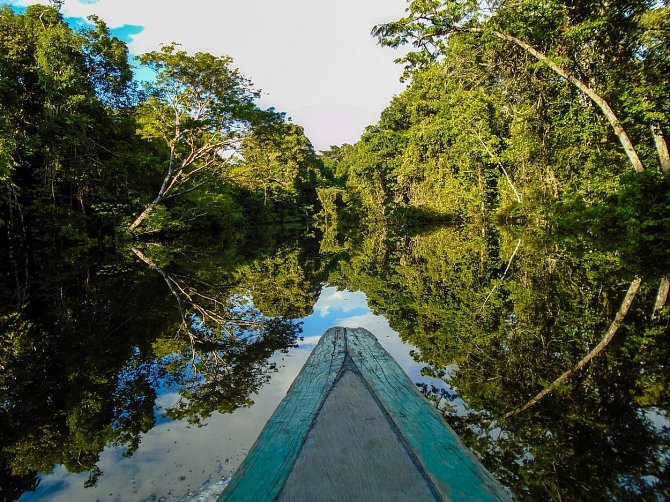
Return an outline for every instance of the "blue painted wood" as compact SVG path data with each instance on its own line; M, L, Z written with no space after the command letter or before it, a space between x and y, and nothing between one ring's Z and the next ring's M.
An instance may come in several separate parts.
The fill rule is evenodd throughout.
M402 437L438 490L448 500L473 501L487 501L510 500L510 496L501 485L463 444L458 436L448 425L442 416L418 391L416 387L386 350L381 346L370 332L361 328L347 330L346 338L347 351L354 363L397 427Z
M250 452L219 499L230 501L264 501L277 499L299 455L308 434L329 392L343 371L352 370L359 374L396 430L398 437L437 496L445 500L482 501L512 500L511 496L462 443L443 418L420 393L404 372L370 332L361 328L331 328L323 336L283 400L267 424ZM327 494L336 500L338 494Z
M312 424L343 364L345 356L345 328L330 328L318 343L285 397L261 433L259 437L219 500L240 501L266 501L275 499L283 486L297 457Z

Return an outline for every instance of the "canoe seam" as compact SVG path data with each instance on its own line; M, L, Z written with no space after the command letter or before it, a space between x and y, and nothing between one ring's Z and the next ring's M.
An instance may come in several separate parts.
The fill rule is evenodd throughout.
M361 371L349 354L347 344L347 339L345 336L345 349L347 349L342 368L342 375L346 370L352 371L368 391L382 413L394 434L409 457L412 463L426 483L431 493L435 498L437 502L444 502L444 498L436 486L434 482L426 470L422 462L412 450L407 440L400 429L391 416L385 404L378 394L366 380ZM341 378L340 374L337 379Z

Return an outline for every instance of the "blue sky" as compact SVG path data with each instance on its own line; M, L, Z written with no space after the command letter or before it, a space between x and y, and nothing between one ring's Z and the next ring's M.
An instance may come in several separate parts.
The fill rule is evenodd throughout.
M317 149L325 149L330 145L356 141L366 125L374 124L393 96L404 88L399 79L402 69L392 61L400 55L393 50L379 47L370 35L371 28L376 24L396 19L404 14L406 0L341 0L337 2L321 0L248 0L241 2L221 0L66 0L62 12L67 18L83 19L94 13L108 24L115 35L127 42L132 53L136 55L159 48L161 43L178 42L187 52L204 51L218 55L227 54L233 57L237 66L264 91L261 106L275 106L303 127ZM0 0L17 7L38 3L49 3L45 0Z

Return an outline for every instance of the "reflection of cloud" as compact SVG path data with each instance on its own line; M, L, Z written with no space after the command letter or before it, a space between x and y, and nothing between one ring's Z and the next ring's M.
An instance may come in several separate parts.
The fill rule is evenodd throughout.
M364 293L359 291L353 292L346 290L339 290L334 287L324 287L314 307L314 311L319 313L323 317L329 315L331 309L346 312L361 308L367 309L367 299Z
M646 419L647 419L652 423L653 427L659 431L666 429L670 427L670 419L663 411L656 407L652 407L642 412Z
M158 396L155 402L155 407L161 409L165 409L174 406L178 402L179 398L179 394L176 392L167 392Z
M299 345L301 348L312 347L316 346L322 335L318 335L314 336L304 337L302 341L299 341Z
M60 493L64 492L73 484L72 475L68 475L66 469L59 465L54 468L54 476L42 478L40 482L40 497L44 500L54 500ZM30 501L31 500L38 500L38 497L33 497L31 492L26 492L22 498L22 500ZM78 476L81 478L80 483L83 483L87 476L83 475Z
M269 360L279 367L271 381L252 397L255 403L252 407L243 407L226 414L215 412L207 419L205 427L193 427L185 420L163 422L141 436L140 449L129 458L123 457L126 447L109 445L100 455L98 466L105 474L99 478L98 486L82 489L89 472L69 473L63 466L56 466L52 474L41 477L41 482L36 491L27 493L20 499L30 502L48 500L52 502L89 502L93 500L133 501L138 500L188 500L187 494L206 486L221 488L217 484L223 477L227 478L240 464L307 359L309 351L292 351L290 355L277 353ZM163 405L176 397L176 393L167 393L160 396L158 402ZM212 495L205 500L216 500L216 489L202 491L203 496Z
M387 320L383 317L370 313L366 314L358 315L348 317L344 317L337 320L336 324L340 326L354 328L361 327L370 331L378 338L390 334L388 332L395 333L390 327Z

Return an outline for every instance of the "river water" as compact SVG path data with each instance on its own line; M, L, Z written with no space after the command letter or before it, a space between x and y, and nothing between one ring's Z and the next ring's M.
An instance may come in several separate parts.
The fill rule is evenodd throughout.
M313 314L301 320L303 324L302 340L298 340L298 346L271 356L270 360L277 368L270 381L253 396L254 403L227 414L216 413L201 427L189 425L188 420L164 421L159 418L164 410L174 405L179 398L173 391L160 394L155 404L159 424L142 436L142 447L129 458L123 458L124 447L108 447L103 451L97 464L103 473L94 487L83 488L90 473L71 474L63 467L58 467L52 475L44 476L36 492L25 494L20 500L88 501L94 500L215 500L232 473L239 465L299 372L323 332L330 326L361 327L373 331L383 345L414 380L440 385L439 381L421 376L422 364L413 361L409 354L412 347L402 342L396 332L390 328L385 318L372 313L363 292L353 292L325 286L316 301Z
M214 500L245 456L324 331L332 326L364 327L372 332L484 463L518 498L532 500L667 499L670 484L668 414L670 337L668 308L657 308L657 291L669 261L665 253L540 229L441 227L404 232L383 226L336 234L314 230L268 232L183 243L147 243L108 249L33 250L26 259L4 264L0 398L2 422L0 476L3 496L11 500ZM643 280L618 332L584 368L570 372L603 339L635 277ZM569 377L530 408L515 412L567 370Z

